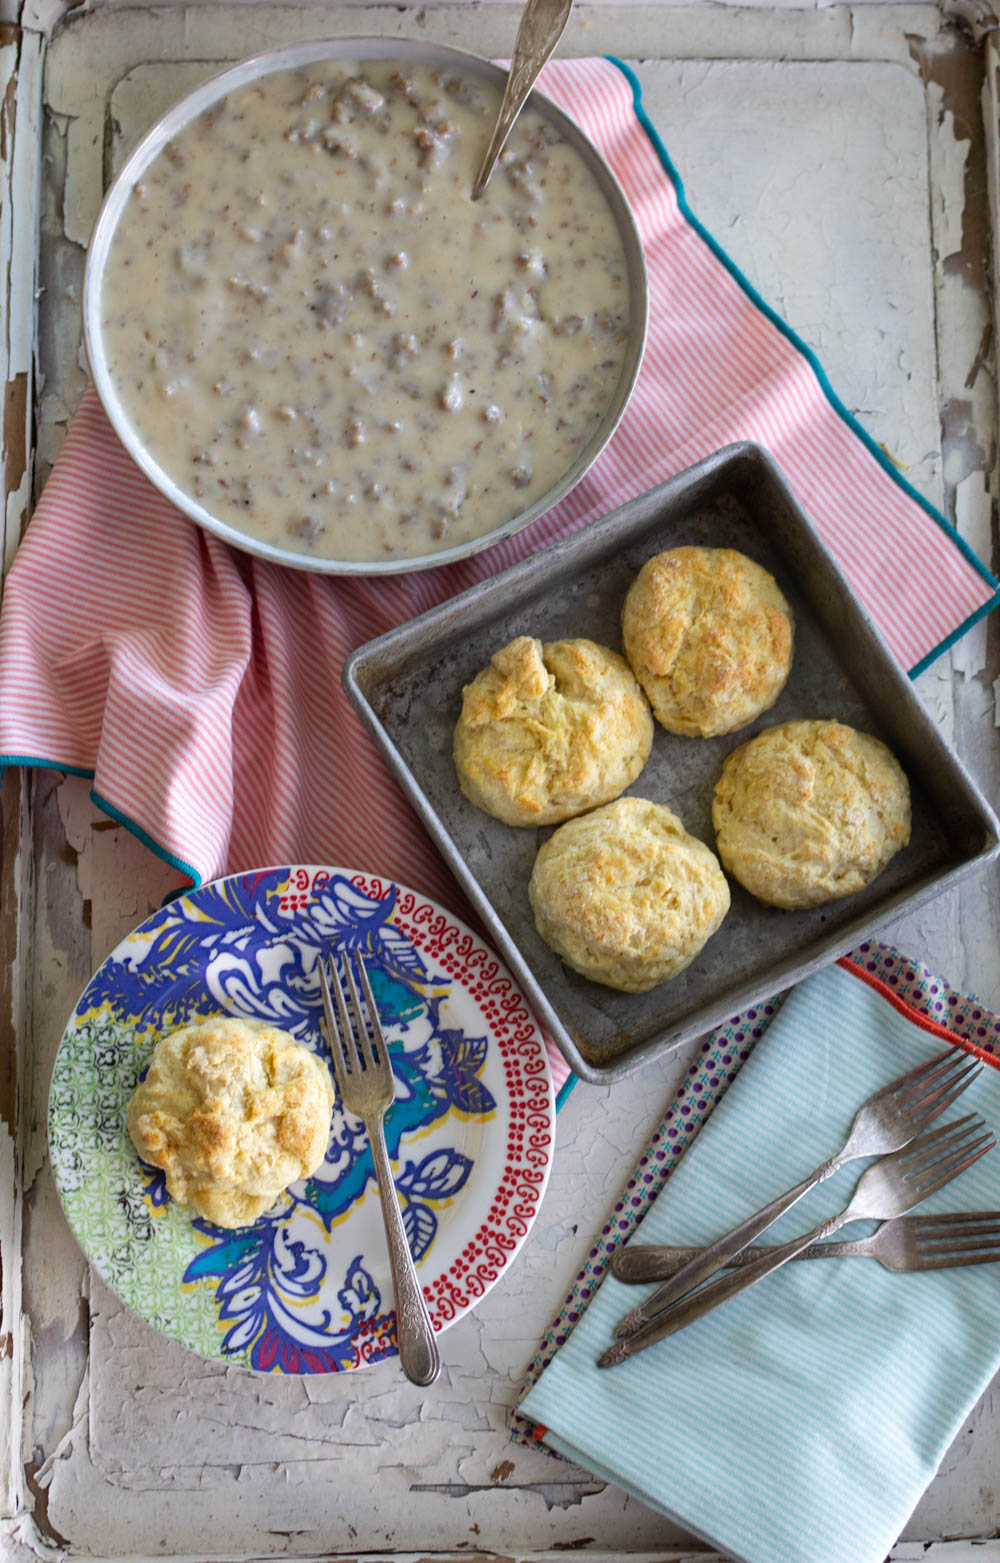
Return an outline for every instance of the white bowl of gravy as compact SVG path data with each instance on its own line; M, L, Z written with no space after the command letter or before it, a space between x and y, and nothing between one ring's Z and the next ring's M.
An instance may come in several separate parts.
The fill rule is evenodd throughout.
M404 40L353 37L291 46L243 62L208 81L171 109L143 139L109 188L91 239L84 288L85 341L95 385L116 432L140 468L181 511L230 544L283 565L341 574L389 574L445 564L491 546L540 517L578 482L614 433L636 380L646 334L647 292L641 244L625 197L605 162L571 119L541 94L531 94L484 195L473 204L469 193L505 81L503 70L464 51Z

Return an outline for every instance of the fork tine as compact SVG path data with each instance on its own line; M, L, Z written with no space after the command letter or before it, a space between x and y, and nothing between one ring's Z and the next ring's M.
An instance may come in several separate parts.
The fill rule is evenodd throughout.
M362 1067L358 1054L355 1030L348 1011L339 976L331 955L328 959L329 972L332 979L332 989L340 1024L340 1041L344 1070L351 1075L357 1075Z
M970 1148L970 1136L982 1130L981 1138L971 1143L977 1145L982 1143L984 1139L993 1137L993 1132L983 1120L975 1119L959 1134L945 1139L927 1155L923 1157L917 1166L931 1166L954 1155L964 1149Z
M340 950L341 966L350 997L356 1024L352 1025L347 1017L346 1004L341 993L341 1008L348 1035L350 1054L353 1068L357 1071L368 1068L367 1027L350 962L346 951Z
M956 1074L954 1069L936 1083L936 1088L910 1105L908 1110L921 1122L930 1122L955 1101L980 1073L983 1066L979 1061L973 1061Z
M958 1049L952 1049L948 1057L934 1061L934 1067L928 1069L916 1080L908 1080L894 1092L904 1106L914 1106L938 1089L946 1088L958 1071L968 1068L977 1069L981 1067L981 1063Z
M917 1185L925 1176L937 1174L951 1161L993 1138L992 1132L983 1120L976 1115L966 1115L964 1118L913 1141L899 1156L900 1169L905 1180ZM981 1136L976 1141L970 1138L977 1133Z
M994 1231L990 1236L977 1236L972 1233L960 1234L956 1233L950 1239L944 1238L928 1243L915 1236L915 1243L919 1253L931 1257L979 1251L996 1251L1000 1254L1000 1232Z
M904 1177L909 1181L913 1181L925 1171L934 1169L944 1162L970 1148L970 1137L983 1130L988 1138L992 1133L984 1121L975 1115L967 1116L943 1127L951 1133L935 1131L912 1142L900 1157Z
M922 1196L926 1198L945 1186L975 1162L995 1147L996 1141L990 1134L975 1142L975 1146L982 1147L958 1162L950 1164L935 1181L929 1184L919 1184Z
M371 1029L370 1041L376 1064L383 1068L391 1068L388 1050L378 1013L377 1004L371 986L365 962L359 953L356 959L357 968L368 1009Z
M919 1256L918 1269L927 1270L937 1268L956 1268L975 1264L994 1263L1000 1262L1000 1253L977 1252L964 1255L959 1255L936 1259Z
M330 1053L338 1086L342 1095L344 1090L345 1062L343 1048L343 1034L334 1011L330 978L328 974L326 960L321 955L316 962L319 973L323 1007Z
M912 1142L899 1156L899 1169L904 1180L915 1187L923 1187L928 1179L943 1171L949 1163L992 1138L985 1122L974 1114L965 1117L930 1133ZM981 1131L987 1132L973 1142L970 1137Z
M949 1139L966 1126L973 1125L982 1126L982 1120L970 1113L961 1118L923 1133L920 1137L909 1142L900 1152L896 1153L901 1164L915 1157L922 1160L932 1148Z
M937 1055L886 1085L878 1094L880 1097L901 1095L905 1096L927 1084L944 1070L950 1068L957 1057L964 1056L951 1045L946 1051Z
M951 1240L960 1241L975 1237L1000 1236L1000 1213L983 1211L948 1215L914 1217L912 1228L915 1240L922 1244L939 1243Z
M950 1264L982 1263L1000 1260L1000 1211L973 1211L969 1212L927 1214L908 1217L907 1226L913 1244L916 1267L920 1269L946 1267Z

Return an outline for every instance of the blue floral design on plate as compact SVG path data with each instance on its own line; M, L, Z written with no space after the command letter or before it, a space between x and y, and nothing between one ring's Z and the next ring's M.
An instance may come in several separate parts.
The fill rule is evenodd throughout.
M389 1043L397 1096L385 1124L410 1250L428 1275L469 1273L485 1209L493 1210L509 1147L511 1060L490 1029L505 1024L477 974L486 960L502 985L516 994L507 975L463 926L414 893L343 869L281 868L227 878L184 895L156 912L105 961L82 996L57 1059L50 1116L53 1165L67 1214L86 1252L115 1290L155 1324L203 1352L261 1371L330 1372L377 1360L395 1351L391 1290L371 1153L363 1125L335 1103L326 1159L311 1179L293 1187L254 1225L232 1233L189 1215L169 1200L162 1173L139 1162L125 1131L124 1110L160 1034L203 1016L222 1012L271 1021L327 1059L316 961L320 953L342 948L363 953ZM521 1043L541 1116L552 1103L541 1038L532 1044ZM465 1309L459 1282L449 1281L448 1321Z

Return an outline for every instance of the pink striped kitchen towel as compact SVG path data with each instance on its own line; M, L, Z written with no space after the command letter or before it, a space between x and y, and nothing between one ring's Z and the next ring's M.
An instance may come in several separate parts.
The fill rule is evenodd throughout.
M92 390L85 396L10 572L0 617L0 762L58 767L92 776L95 800L195 883L227 872L278 862L327 862L376 870L460 908L463 900L345 699L338 674L353 647L560 538L730 441L757 440L777 458L799 499L904 667L918 670L998 602L998 585L940 514L910 488L836 398L816 360L762 301L692 215L668 157L643 112L635 78L616 61L556 61L545 69L541 87L579 122L615 171L633 207L645 249L650 285L650 326L645 360L633 398L615 437L588 475L563 502L524 532L462 564L386 579L338 579L278 568L231 549L178 514L145 479L120 447ZM568 1071L554 1056L558 1084Z

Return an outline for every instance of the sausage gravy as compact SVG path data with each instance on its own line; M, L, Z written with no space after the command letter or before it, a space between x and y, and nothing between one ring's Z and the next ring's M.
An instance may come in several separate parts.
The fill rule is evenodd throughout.
M134 184L111 240L102 290L102 330L109 369L132 425L161 470L214 516L253 539L324 558L372 561L422 556L482 536L522 512L560 479L595 432L617 387L628 341L629 289L624 250L611 209L583 160L541 116L524 110L484 196L473 204L469 194L499 100L492 85L419 63L329 61L269 74L221 99L170 141Z

